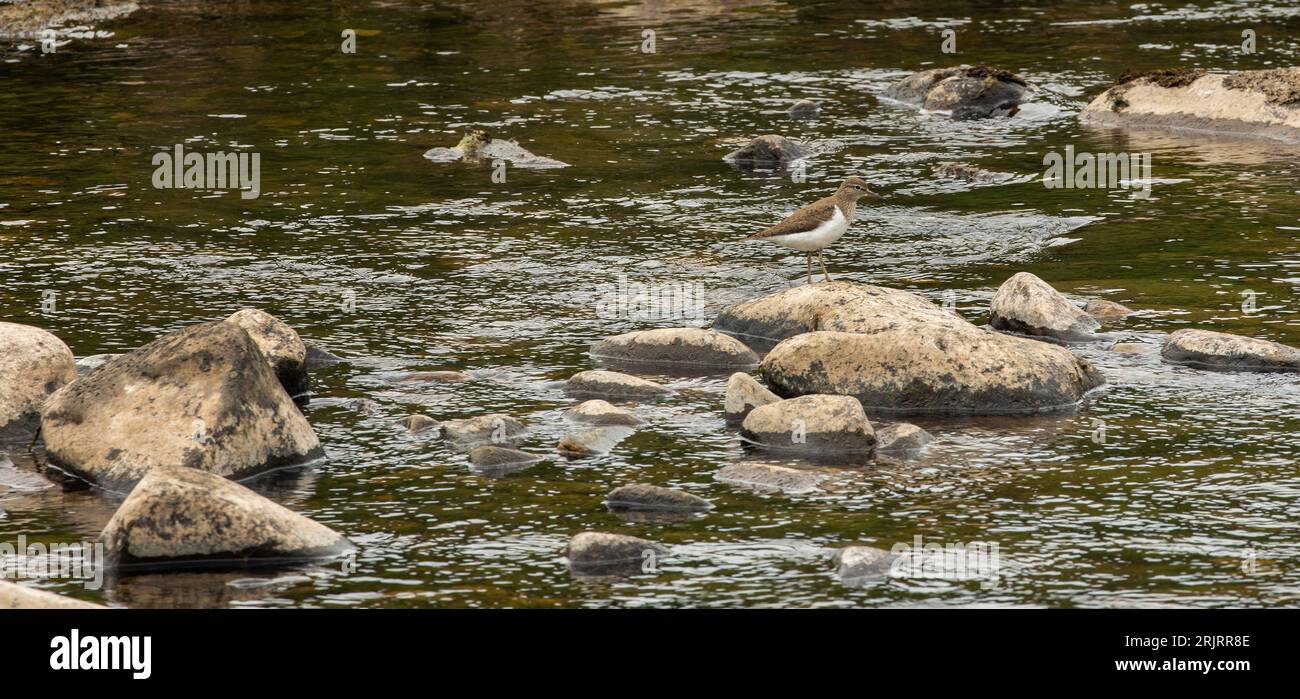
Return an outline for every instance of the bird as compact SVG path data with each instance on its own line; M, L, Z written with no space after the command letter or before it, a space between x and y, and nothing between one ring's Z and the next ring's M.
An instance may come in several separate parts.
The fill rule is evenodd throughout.
M865 197L880 199L884 198L869 189L865 180L855 176L846 179L833 194L801 208L775 225L742 239L746 241L769 241L805 253L807 261L807 283L812 284L812 253L816 253L826 282L831 280L822 255L822 250L834 243L847 231L853 220L858 199Z

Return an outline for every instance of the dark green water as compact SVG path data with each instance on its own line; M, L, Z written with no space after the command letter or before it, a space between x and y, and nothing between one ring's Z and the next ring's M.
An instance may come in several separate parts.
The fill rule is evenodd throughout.
M725 376L659 378L681 391L675 400L635 408L650 423L601 459L547 462L501 480L471 475L463 455L394 426L412 411L446 419L505 411L534 428L527 448L546 453L565 432L566 399L552 383L591 366L589 341L654 324L597 315L597 305L620 275L643 284L700 283L708 310L802 282L803 259L776 248L735 243L856 173L891 198L865 211L827 258L837 276L953 299L966 318L983 324L992 290L1016 271L1031 271L1078 299L1101 295L1141 311L1111 328L1124 340L1153 343L1177 327L1202 326L1300 345L1300 181L1296 147L1182 135L1085 130L1075 113L1120 71L1185 65L1232 70L1297 64L1300 7L1247 1L1183 4L688 2L321 3L158 3L48 54L6 46L0 60L0 318L51 329L80 356L133 349L170 330L257 305L352 362L318 373L308 414L329 455L321 464L253 484L265 494L344 533L361 547L355 572L320 565L273 573L181 574L129 578L99 593L63 581L50 589L125 606L1294 606L1300 594L1300 392L1294 376L1207 374L1095 345L1074 348L1105 372L1111 385L1073 417L917 421L940 439L920 461L837 471L831 487L810 495L759 495L713 481L716 469L748 457L720 415ZM1013 120L957 123L886 104L877 93L909 71L961 62L1018 70L1044 93ZM102 492L63 492L40 476L40 457L15 444L0 462L0 540L93 540L117 505ZM996 588L959 580L899 579L861 591L840 586L827 553L851 542L887 547L918 536L939 543L997 542L1003 568ZM980 188L934 177L936 163L956 160L1026 176L1041 174L1044 155L1072 145L1080 151L1152 153L1155 183L1151 200L1109 190L1046 190L1038 180ZM236 148L261 153L261 195L151 188L152 155L180 143L197 152ZM559 553L570 535L590 529L641 535L676 547L658 572L611 583L573 579ZM428 162L424 150L453 144L468 125L486 126L572 168L511 171L499 185L488 167ZM624 523L600 504L607 490L633 481L678 487L716 502L708 516L677 523ZM806 182L739 172L720 161L723 154L761 132L832 145L810 162ZM471 369L477 379L463 384L394 384L393 376L416 369ZM783 109L802 96L823 103L820 121L791 122ZM378 402L376 414L361 417L345 403L360 396ZM957 29L957 55L940 53L942 27ZM338 50L345 27L359 31L356 55ZM1240 53L1243 28L1257 31L1259 52ZM656 31L657 53L639 53L643 29ZM1258 293L1256 311L1242 311L1246 291Z

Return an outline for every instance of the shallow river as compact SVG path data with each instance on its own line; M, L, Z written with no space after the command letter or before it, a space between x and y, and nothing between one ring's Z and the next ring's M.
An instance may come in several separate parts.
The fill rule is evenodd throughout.
M0 58L0 318L51 329L80 356L134 349L165 332L256 305L350 362L317 373L308 415L328 453L323 462L253 482L261 492L345 534L360 547L355 561L275 571L131 576L96 592L70 581L47 585L60 593L127 606L1294 606L1300 598L1300 385L1294 375L1209 373L1161 364L1157 355L1110 352L1106 342L1073 348L1104 371L1110 383L1073 416L915 421L940 439L920 460L837 470L826 487L807 494L759 494L714 481L718 468L750 457L720 413L726 376L652 377L680 390L676 399L634 409L650 422L600 459L546 462L502 479L473 475L463 455L395 424L415 411L443 420L503 411L534 428L525 448L547 453L565 432L558 380L593 366L586 345L604 336L657 325L706 325L721 306L804 282L804 258L772 246L736 243L856 174L886 193L826 255L833 275L922 293L983 325L992 291L1015 271L1033 271L1076 300L1104 296L1140 312L1108 328L1120 340L1151 343L1178 327L1206 327L1300 345L1300 150L1285 145L1081 128L1076 112L1123 70L1186 66L1236 70L1298 64L1300 8L1269 2L1127 3L544 2L334 3L158 3L48 53L6 47ZM109 493L58 488L41 475L42 453L18 444L0 459L0 541L76 542L96 537L119 501ZM1042 88L1042 96L1010 120L956 122L887 104L877 94L910 71L962 62L1014 69ZM890 547L920 537L929 544L997 543L998 581L901 578L855 590L840 585L828 554L850 543ZM261 153L261 196L151 187L152 155L180 144L195 152L236 148ZM621 580L575 579L560 555L570 535L589 529L634 534L675 546L656 571ZM1047 152L1150 152L1154 182L1149 200L1125 190L1046 189L1039 180ZM484 126L570 168L508 171L505 183L493 182L491 166L426 161L427 148L453 145L468 126ZM600 504L609 489L636 481L676 487L713 500L716 510L683 522L625 522ZM817 144L805 181L732 169L721 157L762 132ZM613 312L605 302L621 282L691 287L703 307L697 317L650 320ZM1011 183L980 187L934 176L942 161L961 161L1020 176ZM458 384L393 382L402 371L466 369L475 380ZM798 97L822 103L820 120L791 121L783 110ZM941 53L942 29L956 29L956 55ZM1241 31L1257 32L1258 51L1243 55ZM357 30L356 54L339 50L346 28ZM355 397L376 401L371 416L350 407ZM655 53L641 52L645 29L654 30Z

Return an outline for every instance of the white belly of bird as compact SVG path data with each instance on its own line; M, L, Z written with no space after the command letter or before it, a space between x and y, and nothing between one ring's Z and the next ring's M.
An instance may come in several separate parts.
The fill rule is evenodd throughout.
M845 217L839 207L834 207L833 212L833 217L809 231L781 236L774 236L770 240L788 248L804 252L814 252L822 250L836 241L847 231L851 223L851 219Z

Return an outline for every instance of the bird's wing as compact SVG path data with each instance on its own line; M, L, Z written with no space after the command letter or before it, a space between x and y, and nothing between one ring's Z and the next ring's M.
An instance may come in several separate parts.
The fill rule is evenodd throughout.
M745 238L745 240L752 240L783 236L811 231L834 216L836 201L834 195L817 201L812 204L797 211L775 225Z

